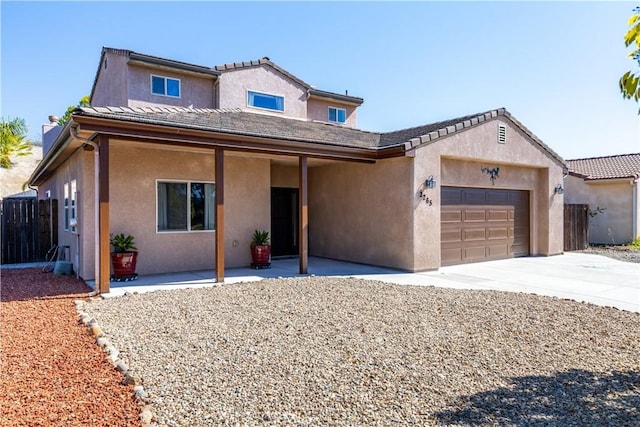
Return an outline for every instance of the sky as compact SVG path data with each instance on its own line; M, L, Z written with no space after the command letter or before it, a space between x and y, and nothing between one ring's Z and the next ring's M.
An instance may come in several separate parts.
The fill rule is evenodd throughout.
M358 128L371 131L394 131L503 107L564 159L581 158L640 152L639 104L621 98L617 80L625 71L637 68L623 42L628 20L638 2L337 2L172 2L130 1L16 2L0 1L1 44L0 83L0 116L6 119L25 118L31 139L40 141L41 127L52 113L61 117L68 107L90 93L103 46L132 50L137 52L199 65L210 66L269 57L274 63L319 89L362 97L364 101L358 112Z

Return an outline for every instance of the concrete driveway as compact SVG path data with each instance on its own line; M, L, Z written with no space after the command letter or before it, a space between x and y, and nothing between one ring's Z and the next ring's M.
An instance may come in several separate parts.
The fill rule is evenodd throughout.
M640 264L623 262L599 255L569 252L565 254L551 257L529 257L445 267L433 272L407 273L391 269L312 257L309 260L309 273L313 275L352 277L409 285L434 286L461 289L493 290L528 293L569 299L636 312L640 312ZM174 289L215 285L215 271L208 270L148 276L142 276L136 281L123 283L111 282L111 292L104 297L122 295L126 292L145 292L162 289ZM225 273L225 284L254 281L276 277L308 277L298 275L298 259L273 260L272 269L256 270L248 268L229 269Z
M466 289L486 289L515 292L521 292L563 298L631 311L640 312L640 264L619 261L604 256L572 252L552 257L528 257L444 267L434 272L407 274L361 276L387 282Z

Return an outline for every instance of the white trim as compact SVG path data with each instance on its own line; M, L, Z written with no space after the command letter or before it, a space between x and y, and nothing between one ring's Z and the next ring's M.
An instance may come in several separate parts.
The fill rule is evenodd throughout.
M211 233L216 231L217 227L217 221L214 225L216 226L211 230L191 230L191 219L188 207L190 206L191 192L187 190L187 230L158 230L158 183L181 183L189 185L193 183L200 184L209 184L216 185L215 181L193 180L169 179L155 178L155 225L155 233L158 234L205 233ZM188 190L190 190L189 186Z
M181 79L173 77L164 76L155 74L150 74L150 94L156 96L160 96L172 98L177 99L181 99L182 89ZM178 82L179 94L178 96L172 95L167 94L167 79L174 80ZM153 77L161 78L164 79L164 94L160 94L153 92Z
M245 96L247 108L250 108L265 111L280 113L285 113L285 96L272 93L265 92L252 89L246 88L246 96ZM273 109L261 107L254 106L249 104L249 91L257 94L271 96L275 97L282 98L282 106L283 106L282 110Z
M340 124L345 124L347 121L347 112L346 108L331 106L333 105L328 105L327 110L327 120L329 123ZM332 109L332 108L336 110L336 118L338 118L338 110L340 110L344 111L344 115L345 119L343 122L337 121L339 120L334 121L330 120L329 115L329 110Z

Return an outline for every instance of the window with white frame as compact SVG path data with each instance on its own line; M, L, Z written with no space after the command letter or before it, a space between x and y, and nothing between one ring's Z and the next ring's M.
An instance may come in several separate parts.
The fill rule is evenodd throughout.
M64 199L64 230L67 231L69 230L69 185L68 183L64 183L63 189Z
M151 90L152 94L171 97L180 97L180 80L178 79L155 75L151 75Z
M69 224L71 232L76 233L77 231L77 182L75 179L70 182L70 217Z
M172 181L157 181L157 232L195 231L215 230L215 183Z
M328 118L329 122L340 123L345 123L346 119L346 109L333 107L328 107Z
M284 111L284 97L276 95L269 94L252 91L247 91L247 105L252 107L271 110L278 111Z

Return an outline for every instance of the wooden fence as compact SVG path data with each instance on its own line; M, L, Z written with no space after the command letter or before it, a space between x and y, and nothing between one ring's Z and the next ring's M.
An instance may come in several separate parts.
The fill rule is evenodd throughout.
M564 251L582 250L588 248L589 244L589 237L588 233L589 225L589 206L585 204L564 204Z
M34 198L8 198L2 200L1 222L1 246L2 250L1 263L6 264L34 262L44 261L48 250L57 243L58 238L57 231L57 200L38 200Z

